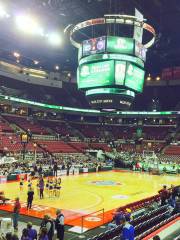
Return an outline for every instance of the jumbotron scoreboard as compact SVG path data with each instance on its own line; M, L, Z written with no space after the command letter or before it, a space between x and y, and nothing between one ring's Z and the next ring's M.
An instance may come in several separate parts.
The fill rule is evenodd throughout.
M155 39L155 30L149 25L144 22L142 17L141 21L138 17L123 15L111 15L104 18L88 20L70 28L70 39L73 45L78 48L78 59L79 63L77 71L77 81L78 89L83 90L91 106L98 109L128 109L131 105L136 95L143 92L144 80L145 75L144 64L146 60L146 56L147 48L153 44ZM126 37L107 35L89 39L77 42L74 37L75 32L86 27L102 24L109 24L107 23L118 24L134 25L134 37ZM144 29L152 33L153 37L149 42L143 45L142 42L142 35Z

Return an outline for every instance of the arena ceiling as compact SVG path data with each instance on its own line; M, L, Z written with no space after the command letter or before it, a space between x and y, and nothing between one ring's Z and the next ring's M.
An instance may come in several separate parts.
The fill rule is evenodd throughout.
M25 11L32 12L40 17L47 28L58 29L62 32L65 26L72 23L77 23L84 20L102 16L108 13L134 14L134 8L139 9L153 26L154 26L157 32L157 37L155 45L148 53L146 68L148 72L159 73L163 67L180 65L180 47L179 49L180 35L179 29L180 21L180 0L174 0L169 1L165 0L30 0L20 0L16 1L12 0L7 0L8 6L11 9L15 12ZM25 56L31 59L38 59L43 67L51 69L56 64L67 70L75 70L77 63L77 52L69 43L68 39L64 38L64 45L59 48L52 48L47 45L32 39L23 38L16 33L11 27L5 23L1 23L0 49L4 49L10 52L16 50L20 52Z

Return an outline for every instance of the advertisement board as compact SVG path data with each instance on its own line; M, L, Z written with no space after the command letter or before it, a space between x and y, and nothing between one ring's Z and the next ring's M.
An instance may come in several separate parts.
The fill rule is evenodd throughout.
M95 38L83 41L82 48L83 56L86 56L99 53L104 52L105 52L106 41L106 37L104 35L103 37Z
M118 85L124 85L124 81L126 72L126 62L124 61L116 61L115 64L115 84Z
M92 87L106 86L113 85L114 83L114 60L110 60L108 61L104 61L93 63L86 64L79 66L77 80L78 78L78 87L79 89L94 88Z
M143 90L144 81L145 71L138 67L133 64L129 63L127 63L126 75L125 80L125 86L129 88L138 92L142 92Z
M128 38L113 36L108 36L107 39L107 52L112 53L128 54L132 54L133 56L134 52L134 39L132 38Z

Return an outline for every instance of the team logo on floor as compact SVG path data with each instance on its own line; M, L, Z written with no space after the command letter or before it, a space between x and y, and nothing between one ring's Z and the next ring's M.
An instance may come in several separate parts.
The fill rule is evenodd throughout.
M111 197L114 199L126 199L130 198L126 195L115 195Z
M105 180L99 180L97 181L92 181L89 183L99 186L112 186L123 185L119 182Z

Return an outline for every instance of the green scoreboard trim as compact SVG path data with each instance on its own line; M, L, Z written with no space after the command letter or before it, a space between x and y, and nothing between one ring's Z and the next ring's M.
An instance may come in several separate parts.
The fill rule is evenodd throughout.
M79 65L81 65L87 63L94 62L102 60L116 60L132 62L133 63L140 67L144 68L144 63L140 58L136 57L123 54L93 54L95 55L91 55L83 58L79 61Z

